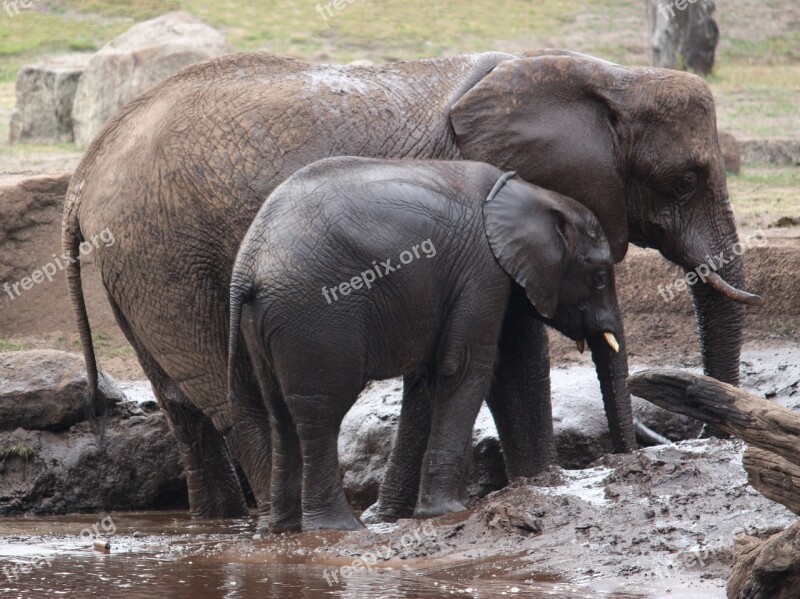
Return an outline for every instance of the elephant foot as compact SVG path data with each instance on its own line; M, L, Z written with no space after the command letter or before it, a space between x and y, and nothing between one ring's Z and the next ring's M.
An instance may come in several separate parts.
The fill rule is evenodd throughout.
M250 516L249 511L242 497L217 497L200 500L195 497L190 496L190 514L193 519L237 518L244 518Z
M267 523L267 527L270 533L277 534L296 532L300 532L303 528L301 518L298 514L282 515L274 514Z
M451 499L443 499L439 500L433 499L428 500L424 499L420 499L414 513L414 518L431 518L440 516L451 513L460 512L467 509L465 505L459 501Z
M270 513L259 513L258 518L257 516L256 531L257 533L261 534L269 532L270 528L269 526L269 522L271 515Z
M302 523L302 531L321 530L350 531L360 530L366 527L351 510L349 513L329 514L314 516L304 516Z
M364 511L361 515L361 521L367 524L388 523L394 523L401 519L412 518L414 510L413 507L405 507L389 506L383 503L379 500Z

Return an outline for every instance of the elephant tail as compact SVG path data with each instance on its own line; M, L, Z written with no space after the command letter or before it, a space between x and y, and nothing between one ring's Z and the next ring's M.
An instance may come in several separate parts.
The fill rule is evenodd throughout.
M234 404L237 400L235 388L236 370L239 360L240 334L241 314L243 305L250 301L255 293L252 284L248 282L237 282L235 274L231 284L230 291L230 312L229 335L228 358L228 381L229 399Z
M68 291L76 321L83 352L87 378L87 386L84 396L84 406L86 417L101 445L104 438L106 414L105 405L99 393L98 369L89 320L82 288L80 262L80 245L84 240L77 217L77 197L71 184L68 190L62 224L62 247Z

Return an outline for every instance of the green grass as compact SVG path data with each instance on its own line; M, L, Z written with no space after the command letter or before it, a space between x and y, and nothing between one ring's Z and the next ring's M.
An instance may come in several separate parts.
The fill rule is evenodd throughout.
M93 333L92 338L96 356L100 359L121 357L135 355L132 347L123 339L117 339L102 333ZM82 347L79 337L72 340L72 346L70 350L77 353L81 353ZM59 341L63 340L66 341L66 337L60 336Z
M800 64L772 65L728 65L722 64L709 79L709 84L714 93L718 109L718 117L721 128L730 130L739 137L752 138L775 138L796 137L800 127L800 111L798 107L798 88L800 84Z
M221 30L238 50L251 50L267 47L275 51L340 62L366 56L378 59L407 59L497 48L500 43L538 48L542 39L557 40L577 30L582 33L582 49L612 59L621 59L628 54L627 42L610 41L625 34L625 40L636 39L639 46L646 46L644 10L639 0L474 0L470 2L447 0L357 0L323 20L316 9L331 0L263 0L255 3L238 0L38 0L33 6L12 17L0 11L0 81L13 79L19 66L44 55L68 51L91 51L136 23L171 10L184 10L207 20L211 25ZM723 41L719 53L720 63L800 61L800 32L794 31L779 35L768 35L756 41L724 35L729 22L736 19L734 7L718 7L718 19L723 26ZM794 0L776 0L781 7ZM626 30L633 24L641 33ZM620 36L607 35L619 29Z
M2 462L6 459L12 457L18 457L27 460L35 456L36 454L35 450L27 444L19 443L2 446L0 446L0 462Z
M782 216L800 219L800 197L797 192L800 187L800 168L794 167L763 164L744 164L740 175L728 175L728 188L733 208L739 223L748 226L768 224ZM765 217L768 222L762 222Z
M0 339L0 352L25 351L31 348L27 343L18 341L11 339Z

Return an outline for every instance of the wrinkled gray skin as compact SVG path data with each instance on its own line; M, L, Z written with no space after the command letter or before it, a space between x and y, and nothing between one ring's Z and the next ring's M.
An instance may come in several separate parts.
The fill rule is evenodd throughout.
M132 344L179 441L187 473L193 515L234 515L245 509L226 446L242 466L263 514L269 506L269 434L267 414L246 359L235 372L245 390L234 407L226 399L229 276L239 243L262 202L278 184L307 163L333 155L403 158L475 159L517 172L525 179L578 200L594 212L605 230L615 260L622 260L629 242L657 248L668 258L689 269L737 240L728 198L711 93L701 78L672 70L625 68L584 56L550 51L525 57L490 53L363 67L316 65L263 53L228 55L188 67L125 106L94 139L70 183L64 212L64 244L67 254L77 256L79 242L108 227L118 242L94 253L119 323ZM549 396L549 362L545 329L539 322L515 333L519 348L500 362L509 369L508 386L489 398L510 476L534 475L554 459L550 423L524 407ZM382 488L378 513L395 518L413 512L424 445L417 441L430 419L425 383L406 379L407 409ZM737 383L743 308L704 283L693 287L705 372L729 383ZM634 448L624 337L620 331L620 354L591 344L615 447L620 452ZM68 282L91 377L96 369L77 265L68 266ZM738 256L719 272L720 279L742 287L743 265Z
M466 161L444 162L337 157L316 162L292 175L264 203L243 240L231 275L230 371L236 371L240 331L272 417L272 485L270 529L274 531L326 529L349 530L364 527L348 505L339 476L337 445L341 421L369 381L401 376L425 380L430 385L431 423L423 462L415 516L436 516L465 509L459 498L465 448L481 404L493 385L506 386L507 368L494 375L504 342L515 340L504 333L541 318L574 340L600 339L621 329L610 247L594 214L577 202L531 184L486 164ZM549 398L536 398L546 405L529 407L542 415L549 410ZM236 381L231 381L231 398L236 402Z

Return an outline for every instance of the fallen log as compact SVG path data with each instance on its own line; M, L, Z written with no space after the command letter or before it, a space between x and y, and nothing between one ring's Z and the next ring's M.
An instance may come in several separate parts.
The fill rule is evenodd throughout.
M743 465L747 473L749 484L769 499L783 505L796 514L800 515L800 467L771 452L750 445L746 450L743 457Z
M780 456L795 466L800 466L800 415L788 409L706 376L696 375L676 370L644 371L629 378L628 385L632 393L649 401L662 408L697 419L741 439L750 444Z
M732 572L727 584L726 590L728 599L797 599L800 588L800 520L780 532L765 540L744 536L737 538L733 554L734 562Z

